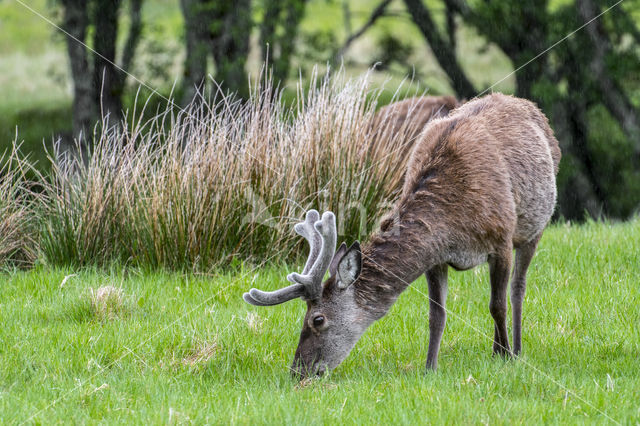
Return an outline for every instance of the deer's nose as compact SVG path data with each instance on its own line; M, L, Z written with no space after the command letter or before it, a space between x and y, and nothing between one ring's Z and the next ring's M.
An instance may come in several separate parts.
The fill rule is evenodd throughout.
M315 376L322 376L326 371L326 366L320 362L316 358L311 364L305 363L302 359L296 358L293 363L291 370L292 378L302 380L308 377Z

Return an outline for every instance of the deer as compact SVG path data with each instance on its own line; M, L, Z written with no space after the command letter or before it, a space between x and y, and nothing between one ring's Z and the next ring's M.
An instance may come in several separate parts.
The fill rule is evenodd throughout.
M349 247L344 243L335 251L337 236L334 213L327 211L321 215L315 210L308 211L304 221L293 228L310 244L310 252L302 273L292 273L287 276L290 286L271 292L252 289L243 295L245 301L256 306L269 306L300 298L306 302L307 309L291 369L294 376L301 378L319 375L336 368L347 356L368 327L387 313L402 292L422 274L426 275L429 300L427 370L436 370L439 351L447 317L446 305L448 269L468 270L486 262L489 266L490 297L489 310L494 322L493 355L508 358L515 357L522 352L522 314L527 272L542 234L554 211L556 199L556 177L561 156L560 148L546 117L532 101L495 93L468 102L453 110L448 116L431 121L424 129L412 152L407 168L402 192L388 214L383 217L379 227L362 247L357 240ZM510 281L511 290L513 350L510 345L507 327L507 293Z

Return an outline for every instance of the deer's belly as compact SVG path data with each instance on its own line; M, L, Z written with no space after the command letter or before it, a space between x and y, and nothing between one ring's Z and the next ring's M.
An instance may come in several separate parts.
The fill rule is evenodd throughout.
M448 265L455 269L459 271L467 270L486 262L487 260L487 253L469 252L459 252L457 253L452 253L449 258Z

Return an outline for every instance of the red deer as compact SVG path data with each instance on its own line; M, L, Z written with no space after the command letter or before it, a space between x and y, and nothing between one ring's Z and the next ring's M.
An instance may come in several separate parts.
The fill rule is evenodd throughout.
M407 167L403 191L390 213L362 249L357 241L349 248L343 243L334 255L336 240L335 218L331 212L325 212L320 219L316 211L309 211L305 222L296 226L296 231L310 241L311 251L302 274L290 274L287 278L293 285L272 293L253 289L243 295L246 302L256 305L274 305L299 297L307 302L307 310L292 368L295 374L302 377L322 373L339 365L369 326L384 315L402 292L422 274L426 274L429 293L429 341L426 367L435 370L446 319L447 272L449 266L457 270L466 270L488 261L490 276L490 312L495 322L493 352L505 356L518 355L521 351L521 318L527 271L542 233L554 210L556 197L555 179L561 154L558 144L545 116L532 102L500 94L492 94L469 102L452 111L447 117L430 122L420 136ZM511 287L511 298L513 317L513 352L510 346L507 331L507 289L512 266L513 248L516 252ZM328 269L330 277L322 284L323 276Z

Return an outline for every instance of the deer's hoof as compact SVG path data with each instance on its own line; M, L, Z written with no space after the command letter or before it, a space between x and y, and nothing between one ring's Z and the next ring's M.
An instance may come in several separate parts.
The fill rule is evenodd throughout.
M506 347L502 345L494 343L493 350L493 355L496 356L500 356L503 358L508 359L513 358L514 355L508 345Z

